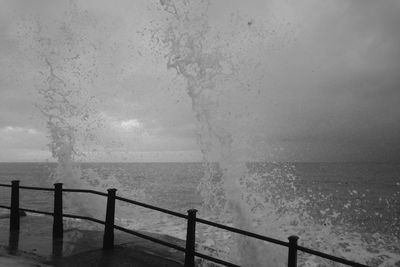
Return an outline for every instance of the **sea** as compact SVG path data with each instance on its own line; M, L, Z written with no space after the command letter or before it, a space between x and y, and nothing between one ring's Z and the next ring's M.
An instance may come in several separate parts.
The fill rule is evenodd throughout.
M400 266L400 163L378 163L374 162L356 163L277 163L253 162L247 164L247 178L241 182L251 181L247 194L242 196L249 206L250 214L255 214L250 225L254 225L254 232L281 239L293 234L300 236L300 244L329 253L359 261L372 266ZM75 184L70 182L68 187L81 188L83 184L88 188L104 191L110 186L118 188L117 194L163 208L186 214L187 210L194 208L198 210L197 216L233 225L229 220L224 220L222 216L213 216L205 211L202 196L198 189L201 179L205 174L205 166L201 163L79 163L80 176ZM136 229L166 234L184 239L186 226L184 221L160 213L129 205L121 205L117 209L117 224ZM9 185L12 180L20 180L21 185L29 186L52 187L57 164L49 162L41 163L0 163L0 183ZM24 190L20 190L20 207L52 212L53 204L52 193ZM105 207L105 200L98 201L79 193L63 193L74 194L74 199L79 198L78 202L66 202L67 210L83 213L78 208L85 207L89 215L103 219ZM212 246L218 243L215 239L231 239L230 233L217 234L212 230L199 228L204 234L199 238L205 246ZM0 205L10 205L10 188L0 186ZM304 256L302 262L303 266L340 266L322 262ZM79 180L90 181L81 184Z

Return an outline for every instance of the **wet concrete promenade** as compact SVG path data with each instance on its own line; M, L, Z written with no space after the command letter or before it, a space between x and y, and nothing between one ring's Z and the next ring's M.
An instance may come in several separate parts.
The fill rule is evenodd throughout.
M81 230L84 229L91 229L91 227L85 227L85 222L82 222L82 227L76 228L65 228L63 240L52 240L52 218L47 216L29 216L21 217L21 226L19 232L9 233L9 218L0 218L0 266L99 266L103 267L112 266L127 266L150 267L161 266L168 267L183 266L184 257L183 253L174 250L134 236L115 231L115 248L107 251L102 250L103 231L99 230ZM145 233L153 236L178 245L183 245L181 240L171 237L157 234Z

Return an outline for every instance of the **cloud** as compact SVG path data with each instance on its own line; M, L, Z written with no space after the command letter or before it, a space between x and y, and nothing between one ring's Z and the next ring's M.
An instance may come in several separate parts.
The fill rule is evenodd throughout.
M397 0L374 1L370 0L358 1L260 1L244 1L215 2L210 12L210 23L237 36L226 50L232 52L240 74L218 91L218 110L213 114L215 125L225 126L237 137L260 142L252 148L257 154L261 154L274 147L275 158L297 160L399 160L400 137L400 110L397 103L400 98L400 36L398 32L400 6ZM185 82L167 69L163 58L149 48L149 37L141 33L151 27L150 20L157 21L162 15L147 1L77 1L78 10L72 23L68 1L6 1L0 1L0 138L8 154L2 154L2 159L15 158L43 157L47 139L44 119L33 105L42 101L37 92L38 86L44 86L46 81L39 71L48 71L38 56L39 51L32 38L35 34L34 25L23 28L18 16L26 12L40 13L43 21L71 22L69 30L76 32L77 52L86 55L82 61L81 74L94 76L93 83L85 81L85 90L97 98L92 110L104 120L105 128L96 130L98 137L109 142L113 140L124 144L125 153L135 158L140 153L145 158L176 158L182 161L184 155L195 155L199 148L196 137L196 119L192 109L192 103L185 90ZM59 32L58 23L49 24L48 37L54 40L60 55L69 54L63 51L65 36ZM232 23L230 12L239 13L241 17ZM110 150L120 151L121 146L110 146ZM262 142L269 143L264 148ZM89 48L88 43L95 44Z
M396 107L400 94L400 80L395 73L400 73L400 40L395 28L400 22L400 17L395 15L400 9L397 1L386 1L382 2L364 1L341 2L333 1L307 1L279 8L288 14L292 14L291 23L297 30L296 41L274 53L259 54L260 58L265 57L266 64L261 65L266 77L260 83L264 85L260 96L264 109L260 106L253 108L250 113L260 112L267 115L261 115L259 121L264 121L264 127L258 126L258 133L264 132L271 142L285 147L287 151L297 151L298 160L377 160L398 160L397 148L400 141L400 110Z
M139 129L143 128L143 125L138 121L140 120L134 119L127 119L129 120L124 120L118 123L117 126L118 127L124 130L130 131L129 130Z
M23 133L32 135L37 134L38 134L38 131L34 129L28 128L17 127L9 126L5 126L7 127L0 128L0 132L6 134L10 134L10 135L18 133Z

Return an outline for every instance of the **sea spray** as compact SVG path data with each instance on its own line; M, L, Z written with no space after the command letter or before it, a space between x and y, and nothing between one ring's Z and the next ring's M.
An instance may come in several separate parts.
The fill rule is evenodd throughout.
M38 93L42 96L44 101L37 105L46 120L50 141L49 146L52 156L58 163L56 172L53 178L55 182L63 182L67 188L77 188L82 187L83 183L81 170L76 162L77 158L84 156L79 145L89 141L89 138L93 136L89 123L91 114L88 103L91 97L85 96L85 92L81 86L81 74L83 70L80 65L79 59L80 59L72 32L67 27L61 30L61 39L53 40L52 37L46 37L43 28L37 20L40 52L39 58L45 63L46 71L42 71L42 75L45 80L45 86L39 88ZM79 197L68 197L67 204L69 208L73 207L73 211L83 214L88 214L97 216L101 214L102 207L105 203L94 201L93 205L90 201L84 201ZM69 71L76 68L75 72ZM68 30L70 34L67 35Z
M118 188L118 195L129 197L143 198L143 189L125 188L114 173L103 175L101 169L83 168L81 163L91 159L90 155L97 152L107 153L107 142L99 139L99 135L104 129L104 119L98 111L98 101L94 95L95 85L99 75L98 61L100 57L104 57L104 50L100 49L103 35L94 35L98 23L85 12L81 11L74 1L69 1L69 5L65 6L64 12L62 16L45 21L39 17L32 18L30 27L34 29L33 38L38 59L41 66L40 70L41 82L37 86L37 92L42 98L36 105L45 119L50 141L48 146L52 156L57 162L57 168L50 182L62 182L66 188L85 188L105 191L109 188ZM84 214L100 219L104 218L106 199L102 197L78 194L66 194L66 207L71 213ZM128 217L133 214L134 209L130 209L119 203L117 208L123 214ZM119 142L112 140L114 146ZM100 36L99 41L94 37ZM82 23L87 23L82 27Z
M240 92L239 99L250 96L255 104L259 101L256 94L246 92L254 89L265 74L251 67L263 65L254 55L258 55L259 49L252 53L249 48L262 46L267 38L280 39L253 29L253 19L242 21L240 16L234 16L241 27L248 25L248 32L262 33L253 35L235 31L237 25L233 24L224 30L232 33L220 32L210 25L209 9L212 4L208 1L175 1L161 0L160 4L169 15L162 33L161 42L166 48L167 66L175 70L186 82L186 90L192 102L192 106L198 122L199 141L205 165L206 173L198 186L204 202L202 213L216 220L227 223L233 222L236 227L285 240L291 234L300 235L300 244L328 253L379 266L389 266L399 260L395 255L398 248L395 241L384 238L388 244L378 250L386 255L386 259L378 262L372 260L376 255L362 242L369 234L361 234L358 229L349 230L340 211L329 207L322 208L321 203L332 201L336 197L311 190L306 195L296 190L294 171L291 164L276 164L275 168L264 173L249 173L246 163L252 158L249 150L251 139L258 136L253 134L246 136L234 123L243 123L242 113L246 113L246 109L238 103L236 107L226 108L226 95ZM229 244L230 259L244 266L286 266L287 251L263 243L240 237L233 243L222 235L211 234L212 241L207 243L220 249ZM337 266L333 263L310 255L301 255L299 259L300 266ZM253 125L249 123L244 125L257 129L259 114L248 114L247 121L254 118ZM248 52L249 58L236 56L244 50ZM276 42L284 47L287 43L285 39L281 39ZM247 37L246 41L242 41L241 37ZM236 112L236 117L231 114Z
M224 117L220 116L219 103L220 86L226 86L223 81L232 78L235 73L235 67L230 58L222 52L223 47L212 46L207 39L210 33L210 27L208 23L207 13L210 3L206 1L198 1L194 2L184 1L177 3L172 1L160 0L163 9L172 15L173 19L167 27L163 41L169 49L167 66L176 70L187 81L187 92L191 99L194 112L198 121L199 135L199 140L207 172L200 183L199 188L204 200L204 212L210 212L222 220L233 221L236 227L247 230L254 230L251 225L252 219L250 208L242 198L242 189L240 181L246 173L246 160L237 150L237 142L241 141L229 128ZM260 242L240 236L237 240L237 246L230 246L231 259L238 260L245 266L259 266L267 264L278 266L276 251L271 256L265 253ZM221 181L216 181L212 168L213 161L217 161L221 176ZM237 254L240 259L235 259Z
M263 171L253 172L244 163L248 157L246 134L236 125L243 122L243 128L257 133L257 125L262 125L269 121L251 109L247 110L241 103L248 98L254 106L265 100L265 91L256 86L261 75L267 75L257 60L259 53L250 53L253 48L265 45L259 40L270 36L258 33L258 20L235 15L234 29L246 29L241 36L245 36L245 45L234 41L236 34L226 41L226 32L219 36L215 29L208 24L206 2L190 3L186 1L181 5L161 1L170 16L163 40L168 49L176 49L167 53L170 68L178 70L179 76L188 82L188 93L191 97L194 111L198 117L200 138L207 172L200 185L205 204L211 212L206 216L212 216L228 224L235 220L237 226L284 240L290 234L300 235L300 243L305 246L351 259L374 266L395 266L399 264L399 241L396 234L381 234L378 226L375 232L369 232L348 223L341 209L331 207L342 198L355 200L343 203L343 209L355 219L363 214L365 195L371 194L350 186L337 194L327 194L311 188L300 192L290 164L272 164L273 168ZM88 31L80 35L82 25L89 25L87 29L96 30L95 26L77 19L75 6L68 15L70 19L61 28L59 23L42 23L42 28L52 26L51 34L44 28L33 38L41 45L33 49L39 56L41 79L39 89L43 98L38 104L44 115L44 120L48 122L50 138L57 141L49 145L59 163L60 173L53 178L63 177L75 187L86 186L103 190L114 185L109 179L98 180L99 171L80 167L79 161L85 158L82 139L86 137L85 125L90 125L96 112L91 95L87 90L93 86L85 82L86 70L94 80L97 75L95 69L91 68L92 60L82 60L82 56L96 56L96 43L87 41ZM254 246L261 248L256 242L248 246L242 242L251 251L239 250L236 255L244 266L255 264L248 255L256 259L264 255L272 266L284 265L287 250L256 253ZM332 266L332 263L306 254L299 254L299 266ZM219 234L214 230L204 234L214 238L212 245L222 250L233 238L228 234ZM393 207L399 204L398 192L392 196L383 196L379 201ZM81 91L71 84L80 79L84 82ZM239 101L227 103L229 94L235 94ZM399 226L397 218L393 223L393 229L398 232ZM236 245L231 245L231 255L235 256L237 250ZM77 63L88 63L87 67L76 69ZM376 214L379 227L383 211ZM260 152L261 142L255 142L254 147ZM75 110L69 118L65 110ZM85 197L78 203L78 207L87 201ZM229 191L237 200L230 201ZM89 201L87 213L93 212ZM84 115L86 109L91 110L88 117ZM90 131L96 139L97 130ZM68 54L69 48L78 53ZM232 55L242 53L245 58ZM59 121L53 114L61 114ZM238 208L238 212L232 213L233 208ZM64 42L66 36L72 38ZM249 42L255 45L248 48ZM92 140L91 133L87 139ZM258 95L253 93L262 90ZM224 257L222 251L219 256Z
M251 173L245 163L248 154L245 134L238 131L236 123L253 117L253 113L235 122L234 117L246 112L241 105L235 115L228 115L236 109L226 108L226 94L239 92L240 97L245 98L247 90L252 90L253 84L247 85L245 77L250 71L245 72L231 52L224 49L225 42L218 41L215 29L208 25L207 2L195 3L196 8L187 3L180 7L163 0L163 5L176 20L172 19L163 39L164 43L170 50L168 54L168 67L175 69L187 81L187 90L199 123L199 138L208 172L202 180L199 187L203 195L209 216L226 223L231 223L240 228L276 237L283 240L291 234L298 234L302 245L376 266L394 266L398 261L398 240L376 233L364 233L357 229L349 229L340 212L329 207L320 208L323 201L329 202L334 196L311 191L308 196L301 196L294 186L295 178L290 164L277 164L273 169L263 172ZM80 168L79 161L84 160L87 149L82 149L87 143L96 142L99 120L97 116L95 101L90 92L91 82L98 76L95 59L100 55L78 25L77 8L72 6L68 15L69 20L60 27L57 23L52 24L53 29L47 30L39 25L37 52L42 66L41 70L42 84L38 91L44 98L38 105L47 121L51 141L49 147L59 164L54 180L63 182L69 187L81 187L96 188L102 191L110 187L117 187L120 195L124 188L113 175L100 179L98 170ZM273 266L284 266L288 251L245 239L236 239L212 232L205 232L205 237L212 237L216 248L223 248L229 243L231 259L245 266L255 266L267 263ZM105 204L84 195L81 199L72 199L69 206L74 212L81 211L89 215L102 218ZM330 262L311 256L299 255L300 266L333 266ZM362 209L362 196L354 189L348 191L355 196L356 202L343 204L348 208L355 211L355 217ZM257 81L257 73L248 76ZM320 219L310 212L310 206L314 213L319 213ZM246 90L229 90L243 86ZM245 20L244 27L251 27ZM249 99L255 97L248 92ZM224 258L224 252L217 255ZM127 211L125 219L130 217Z

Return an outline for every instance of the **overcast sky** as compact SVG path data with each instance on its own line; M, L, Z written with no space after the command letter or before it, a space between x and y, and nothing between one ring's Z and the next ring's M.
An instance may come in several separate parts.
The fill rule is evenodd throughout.
M400 0L372 1L368 0L328 1L311 0L301 1L215 1L211 0L209 23L221 31L230 32L234 38L228 49L234 52L239 71L234 90L221 90L220 109L229 114L220 121L240 135L248 147L254 150L253 157L257 159L299 161L399 161L400 155ZM0 161L42 161L52 158L46 146L49 142L46 120L36 107L44 102L37 90L47 82L44 73L49 70L39 54L54 52L59 60L56 64L68 66L68 52L63 51L66 32L70 32L77 44L74 50L82 59L78 75L90 77L82 83L83 91L94 97L91 109L102 125L95 132L105 148L101 153L92 151L89 160L113 161L195 161L201 159L196 137L196 119L182 79L173 71L167 69L163 48L157 56L157 44L150 40L151 32L166 21L158 1L98 0L77 1L75 11L64 1L44 1L0 0ZM39 37L49 38L52 43L44 48L36 43ZM43 29L43 33L38 33L33 16L38 16ZM64 22L68 30L60 30ZM230 16L238 19L223 20Z

